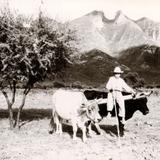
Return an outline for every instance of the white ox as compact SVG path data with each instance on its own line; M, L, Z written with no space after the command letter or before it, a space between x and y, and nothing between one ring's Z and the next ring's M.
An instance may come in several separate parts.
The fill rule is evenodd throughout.
M54 93L52 98L53 102L53 107L51 123L53 121L55 125L55 129L57 133L62 134L62 120L69 120L71 123L73 130L73 140L74 138L75 140L78 127L82 129L82 139L84 143L86 140L86 123L89 121L98 122L101 118L98 111L99 111L96 99L90 102L88 101L83 93L79 91L72 91L60 89ZM52 124L52 131L54 129Z

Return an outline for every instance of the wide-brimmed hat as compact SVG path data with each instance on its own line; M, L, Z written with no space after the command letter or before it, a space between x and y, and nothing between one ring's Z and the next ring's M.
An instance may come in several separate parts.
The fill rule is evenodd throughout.
M120 67L115 67L113 73L116 74L122 74L123 72Z

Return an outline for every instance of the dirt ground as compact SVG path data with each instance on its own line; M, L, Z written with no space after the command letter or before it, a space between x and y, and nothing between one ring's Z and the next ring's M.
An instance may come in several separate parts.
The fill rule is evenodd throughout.
M133 118L128 121L125 127L125 136L122 138L118 138L116 135L116 118L108 119L103 119L101 123L101 127L103 131L103 135L98 135L94 131L93 137L87 139L86 143L83 143L81 139L81 131L78 132L77 138L74 142L72 139L72 131L70 125L64 125L63 128L64 132L62 136L60 136L54 133L52 135L48 133L52 104L51 103L51 96L53 92L52 90L34 90L28 95L25 107L25 109L22 114L23 121L19 132L18 130L11 131L9 128L9 123L7 117L6 104L5 100L1 94L0 97L0 156L0 160L67 160L65 159L74 160L159 160L160 158L160 91L154 90L154 92L148 99L148 106L150 109L150 113L145 116L138 112L134 114ZM16 106L20 101L20 91L17 99Z

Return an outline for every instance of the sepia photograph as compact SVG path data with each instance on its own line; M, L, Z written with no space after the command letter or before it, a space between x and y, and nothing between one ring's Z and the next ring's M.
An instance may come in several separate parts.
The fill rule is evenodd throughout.
M160 160L160 12L159 8L160 4L160 0L43 0L0 0L0 160L117 160Z

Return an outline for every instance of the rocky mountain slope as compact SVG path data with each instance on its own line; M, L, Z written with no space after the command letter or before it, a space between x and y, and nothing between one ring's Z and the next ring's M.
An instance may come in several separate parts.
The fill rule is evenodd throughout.
M129 18L120 11L118 11L114 19L110 20L106 18L103 12L99 11L94 11L74 20L69 23L69 27L72 29L76 31L77 43L75 44L78 49L81 53L89 51L95 48L107 53L112 56L118 56L120 51L127 49L134 46L139 46L145 44L149 44L153 45L158 44L157 42L159 34L159 29L154 31L154 32L152 36L151 37L149 30L145 29L144 20L142 19L135 21ZM145 24L149 24L148 20L145 20ZM155 37L154 33L157 33ZM148 25L148 29L150 25ZM151 21L150 24L152 24Z
M82 82L82 84L85 84L95 86L93 85L98 86L105 83L108 79L109 75L111 75L114 67L118 65L119 65L118 61L114 58L99 50L95 49L83 54L75 63L74 63L69 66L65 71L65 80L67 83L70 82Z
M148 18L144 17L140 19L136 21L136 22L147 36L151 39L154 40L157 45L160 45L160 24L159 22L155 22L152 20Z

